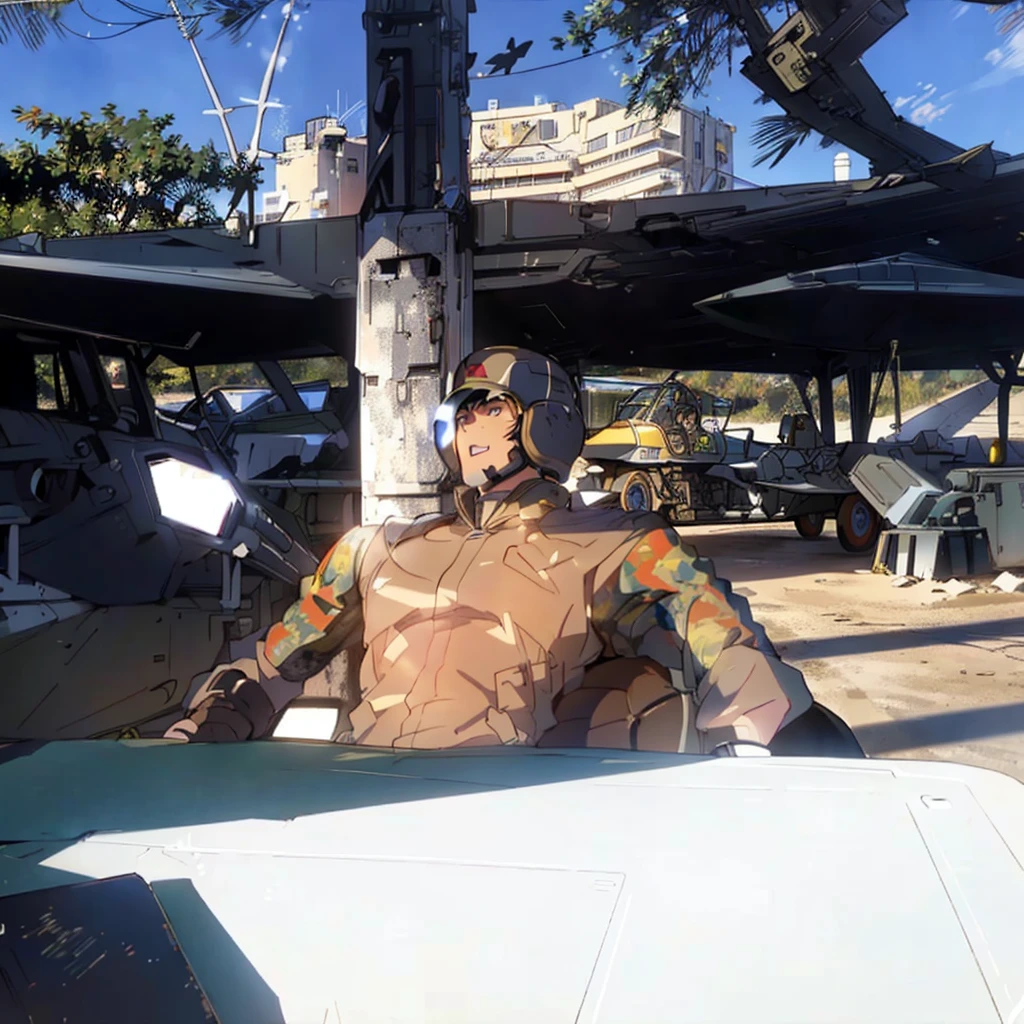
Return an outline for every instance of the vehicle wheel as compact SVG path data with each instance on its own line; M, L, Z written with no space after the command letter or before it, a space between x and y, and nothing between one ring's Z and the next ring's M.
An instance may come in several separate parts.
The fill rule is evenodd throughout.
M653 483L649 474L643 471L637 471L629 474L625 481L621 491L620 501L623 509L627 511L654 511L655 495Z
M825 522L825 517L824 513L811 513L798 516L794 519L794 524L797 531L802 538L809 539L816 539L822 534Z
M838 540L843 549L851 553L863 553L872 549L877 541L880 530L881 522L876 512L864 498L858 494L851 494L844 499L837 513L836 524Z

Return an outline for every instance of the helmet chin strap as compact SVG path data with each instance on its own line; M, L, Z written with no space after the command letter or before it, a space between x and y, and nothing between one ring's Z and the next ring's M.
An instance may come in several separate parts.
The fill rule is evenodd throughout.
M482 471L486 479L476 484L466 481L471 486L477 486L482 493L486 493L505 480L527 467L528 463L521 448L517 446L511 450L509 462L500 470L491 465Z

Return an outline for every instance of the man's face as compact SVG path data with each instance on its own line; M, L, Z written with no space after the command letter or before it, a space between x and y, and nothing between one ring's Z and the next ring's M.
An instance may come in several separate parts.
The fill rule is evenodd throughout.
M497 398L460 409L455 418L456 434L455 445L463 482L472 487L480 487L488 482L487 469L501 471L513 461L513 453L518 444L512 438L518 424L519 412L514 403L506 398Z

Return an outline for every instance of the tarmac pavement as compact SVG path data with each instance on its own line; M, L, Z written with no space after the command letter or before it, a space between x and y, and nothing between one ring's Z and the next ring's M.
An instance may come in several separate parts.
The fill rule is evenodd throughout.
M716 570L749 600L754 616L763 624L782 657L801 669L815 697L849 723L869 756L948 760L997 770L1024 780L1024 594L970 593L954 598L931 592L931 586L894 588L891 577L870 573L871 555L849 555L840 548L831 522L818 540L802 540L791 523L680 528L681 538L715 561ZM989 583L993 576L971 582Z

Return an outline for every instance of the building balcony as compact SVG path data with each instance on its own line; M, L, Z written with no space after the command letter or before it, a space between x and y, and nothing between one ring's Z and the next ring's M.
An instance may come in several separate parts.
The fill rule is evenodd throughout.
M685 188L686 177L680 170L655 167L640 169L618 175L608 181L580 189L580 200L611 200L650 194L660 194L667 190L673 193L681 191Z
M505 199L512 198L533 199L568 196L573 192L574 188L572 181L559 179L552 180L546 176L533 181L504 180L500 179L484 182L471 182L471 196L476 201L483 201L489 199Z
M679 152L658 147L653 147L638 154L609 162L597 167L593 167L575 176L574 183L581 188L588 188L622 175L665 167L678 163L683 159Z

